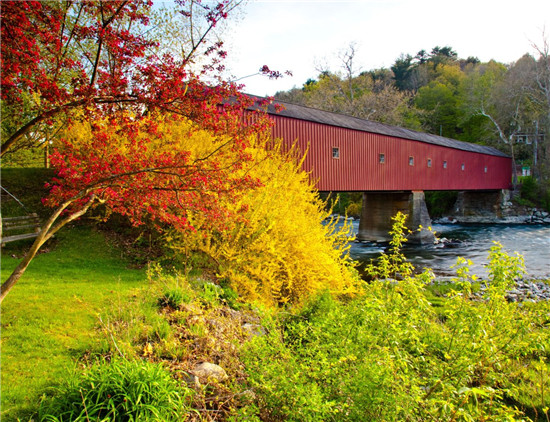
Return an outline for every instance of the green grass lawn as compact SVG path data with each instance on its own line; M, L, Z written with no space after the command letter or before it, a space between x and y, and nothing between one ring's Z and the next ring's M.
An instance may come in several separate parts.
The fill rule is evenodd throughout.
M66 371L73 368L77 359L104 339L97 332L99 317L115 301L125 301L137 287L143 286L146 281L145 270L130 269L127 261L122 258L121 252L109 246L101 234L87 226L66 227L57 235L54 246L44 245L45 252L35 258L23 276L3 302L1 312L1 417L3 421L18 420L29 420L39 398L46 388L63 379ZM3 282L16 266L25 247L30 245L30 241L9 244L2 250L1 273Z

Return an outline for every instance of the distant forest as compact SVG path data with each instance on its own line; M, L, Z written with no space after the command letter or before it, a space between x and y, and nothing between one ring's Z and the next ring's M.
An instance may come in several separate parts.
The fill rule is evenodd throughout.
M546 39L541 46L535 46L536 56L526 54L515 62L508 64L492 61L485 63L474 57L460 58L451 46L435 47L430 51L421 50L415 55L400 55L389 69L384 68L357 72L355 44L351 44L339 57L341 66L337 69L318 69L319 73L315 78L308 79L302 87L275 93L276 99L439 135L460 140L493 146L512 156L517 167L528 167L543 192L548 192L550 185L550 150L549 146L550 118L550 65L549 46Z

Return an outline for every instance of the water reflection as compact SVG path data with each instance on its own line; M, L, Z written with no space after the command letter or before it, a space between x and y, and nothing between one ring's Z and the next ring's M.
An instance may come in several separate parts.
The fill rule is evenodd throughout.
M500 242L507 253L511 254L517 252L524 256L526 270L529 278L550 278L550 226L534 225L433 225L433 229L437 232L439 238L445 238L453 241L446 245L405 245L403 253L417 269L432 268L436 274L448 276L455 275L451 267L459 255L474 262L471 272L481 277L486 277L486 271L485 266L488 260L488 253L494 241ZM350 255L355 259L363 263L369 262L373 259L377 258L388 245L377 243L362 243L354 242L351 246ZM357 234L359 221L353 221L353 227Z

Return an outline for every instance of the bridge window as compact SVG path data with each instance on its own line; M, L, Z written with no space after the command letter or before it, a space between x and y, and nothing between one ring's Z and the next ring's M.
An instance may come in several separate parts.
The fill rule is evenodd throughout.
M466 170L465 169L465 165L466 164L462 163L461 168L462 171Z
M340 157L339 151L339 147L333 147L332 150L332 158L335 159L339 159Z
M380 155L379 153L379 163L381 164L385 163L385 154L381 153Z
M443 161L443 168L446 169L447 167L447 161Z
M488 172L488 168L486 165L484 168L484 172L487 173Z
M432 160L429 158L428 157L427 163L427 167L432 167Z
M409 166L414 166L414 158L415 157L411 156L409 158Z

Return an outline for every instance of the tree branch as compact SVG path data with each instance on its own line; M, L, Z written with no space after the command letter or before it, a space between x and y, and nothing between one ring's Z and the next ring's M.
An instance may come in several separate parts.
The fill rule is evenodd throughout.
M50 110L41 114L32 119L20 128L14 133L1 145L0 150L0 157L2 157L12 146L14 144L33 128L37 124L45 120L54 116L63 110L63 109L76 107L84 104L86 102L83 100L79 100L79 101L68 103Z
M93 86L95 84L97 76L97 72L103 44L104 36L105 31L110 24L126 5L129 1L125 0L118 8L113 14L113 15L106 20L104 19L103 10L103 2L100 2L100 6L102 25L102 30L99 38L99 42L95 61L93 67L92 74L90 82L90 86Z
M67 103L47 111L39 115L32 119L20 128L7 139L0 147L0 158L11 149L14 144L31 130L37 124L45 120L53 117L64 110L76 108L84 105L88 102L99 104L105 104L120 103L135 102L139 99L135 96L129 95L118 97L97 97L90 100L84 99L79 100Z

